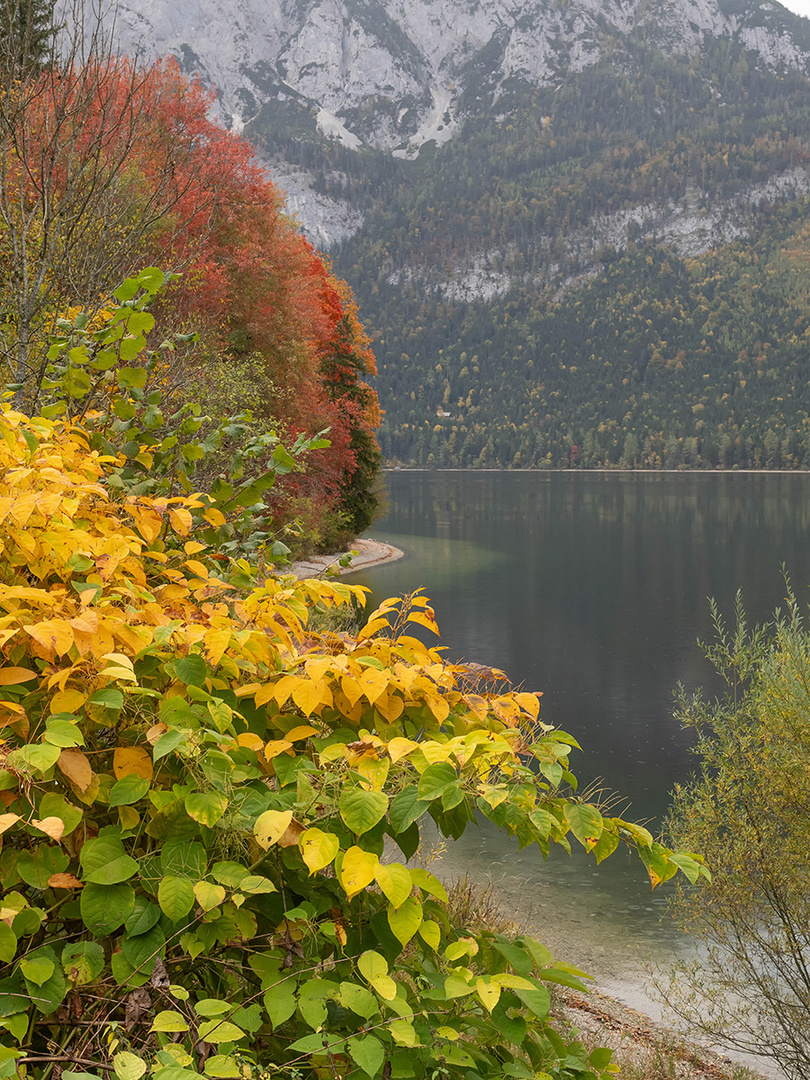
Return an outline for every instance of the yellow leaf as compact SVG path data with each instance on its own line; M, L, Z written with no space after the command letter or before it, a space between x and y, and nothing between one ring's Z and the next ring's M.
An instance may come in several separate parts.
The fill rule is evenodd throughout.
M20 820L20 816L13 813L7 813L5 814L0 814L0 835Z
M203 639L206 656L212 666L216 667L230 644L232 636L232 631L230 627L210 629L205 634Z
M61 656L65 655L74 644L74 632L69 623L63 620L45 620L38 623L23 627L24 631L28 634L50 654Z
M341 690L353 708L363 695L363 688L357 680L348 675L341 676Z
M21 667L4 667L0 669L0 686L17 685L32 679L39 677L38 673L30 669Z
M341 862L339 879L349 899L361 892L374 880L379 861L376 855L355 845L347 850Z
M303 858L311 874L328 866L334 859L339 849L339 841L337 835L330 833L326 833L316 827L304 831L299 838L299 844Z
M394 908L399 908L410 895L412 887L412 881L410 871L400 863L379 864L376 870L375 876L380 889Z
M192 556L206 549L206 545L197 541L187 541L184 545L184 551L188 556Z
M86 700L86 695L75 689L68 689L57 692L52 699L50 705L51 713L75 713L83 706Z
M203 515L204 519L210 524L216 528L222 525L226 522L226 518L217 508L209 507Z
M384 1000L393 1001L397 996L397 983L388 975L382 975L370 981L371 986Z
M157 723L157 724L150 726L146 733L146 739L153 747L159 738L168 731L168 726L162 722Z
M261 814L254 823L253 832L259 846L267 850L284 836L293 818L293 810L283 811L268 810Z
M226 891L223 886L204 881L199 881L193 887L194 895L203 911L208 911L220 905L226 897Z
M43 819L32 819L29 824L34 828L44 833L57 842L60 841L65 829L65 823L58 817L54 816L50 816Z
M286 740L272 740L265 745L264 752L265 757L269 761L280 754L292 749L292 743Z
M537 694L526 692L514 693L514 700L527 712L536 720L539 714L540 701Z
M264 746L264 742L261 737L251 732L238 734L237 741L237 745L258 751Z
M293 690L302 680L297 676L289 675L285 675L274 684L271 684L272 696L280 707L285 704ZM259 696L257 693L256 698L256 703L259 704Z
M406 756L419 746L418 744L409 739L402 737L396 737L388 743L387 749L391 762L395 763L402 758Z
M380 695L385 692L388 686L388 677L386 673L375 668L366 668L358 680L363 693L372 705Z
M207 579L209 576L206 566L201 562L197 560L189 559L183 565L189 568L193 574L203 579Z
M95 775L85 754L79 750L71 748L62 751L57 761L57 765L64 775L82 792L87 792Z
M193 523L193 519L189 510L181 507L173 507L168 510L169 519L174 529L179 535L184 536L188 534L192 527Z
M132 774L151 781L154 772L154 768L151 756L143 747L136 746L118 747L114 750L113 762L113 769L117 780Z
M424 612L410 612L408 616L408 622L416 623L428 629L439 637L440 633L433 613L429 609Z
M418 929L419 935L433 951L438 951L441 940L441 931L439 925L435 922L431 920L425 920L420 925Z
M317 729L308 725L298 725L288 732L285 737L288 741L293 742L299 741L308 738L313 735L318 735Z
M332 706L332 696L328 687L323 684L302 679L297 686L293 689L292 696L295 703L308 717L321 705Z

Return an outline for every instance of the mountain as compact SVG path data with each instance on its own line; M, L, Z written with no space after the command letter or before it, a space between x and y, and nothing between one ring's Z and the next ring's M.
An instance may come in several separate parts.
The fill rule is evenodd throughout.
M310 233L352 285L375 341L384 418L380 442L390 462L431 466L810 466L810 332L805 302L810 244L805 228L810 190L810 24L769 0L547 0L342 0L170 4L165 0L119 5L116 33L124 48L150 56L168 52L218 90L218 109L254 141Z

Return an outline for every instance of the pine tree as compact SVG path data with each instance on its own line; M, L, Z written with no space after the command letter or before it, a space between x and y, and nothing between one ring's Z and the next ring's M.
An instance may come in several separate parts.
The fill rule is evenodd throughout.
M47 65L52 48L55 31L54 20L55 0L0 0L0 40L2 44L3 61L2 65L3 73L6 78L20 77L41 69Z

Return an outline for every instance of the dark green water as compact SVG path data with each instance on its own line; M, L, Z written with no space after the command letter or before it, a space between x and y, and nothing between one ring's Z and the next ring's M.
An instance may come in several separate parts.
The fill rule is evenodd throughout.
M784 598L783 563L801 600L810 598L810 475L397 472L388 474L389 512L369 534L404 548L405 558L349 579L369 586L378 598L422 587L432 599L449 655L502 667L514 682L543 692L543 718L572 733L584 747L573 763L582 781L599 777L630 800L629 815L658 827L674 783L687 777L693 765L688 738L671 716L675 686L717 688L696 639L712 637L707 597L715 596L723 613L732 617L735 592L742 588L749 617L766 620ZM650 942L650 948L677 947L678 939L670 925L660 924L661 898L649 894L641 868L620 855L597 872L591 863L560 854L545 866L535 851L518 853L488 831L474 831L447 855L449 865L479 876L491 875L516 910L529 903L536 924L578 926L586 958L594 963L586 938L595 922L603 942L607 923L623 951L628 940Z

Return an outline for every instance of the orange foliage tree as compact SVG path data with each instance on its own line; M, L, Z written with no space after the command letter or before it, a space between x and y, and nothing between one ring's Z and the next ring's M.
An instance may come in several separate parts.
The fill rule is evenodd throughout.
M289 501L313 505L321 522L330 519L349 536L368 526L374 511L373 483L379 461L373 430L377 418L376 395L365 383L374 363L346 287L332 279L319 256L283 213L283 198L256 159L249 144L209 118L212 95L182 76L172 60L144 70L126 60L102 56L20 79L0 103L0 247L4 255L0 277L0 327L18 403L33 409L40 400L47 363L46 343L59 315L69 306L97 309L122 277L149 262L180 273L154 309L163 332L192 327L200 333L206 363L190 366L175 353L166 378L181 391L194 380L214 403L235 372L251 390L253 413L292 437L330 429L331 453L286 494ZM346 368L343 379L334 379L338 362Z

